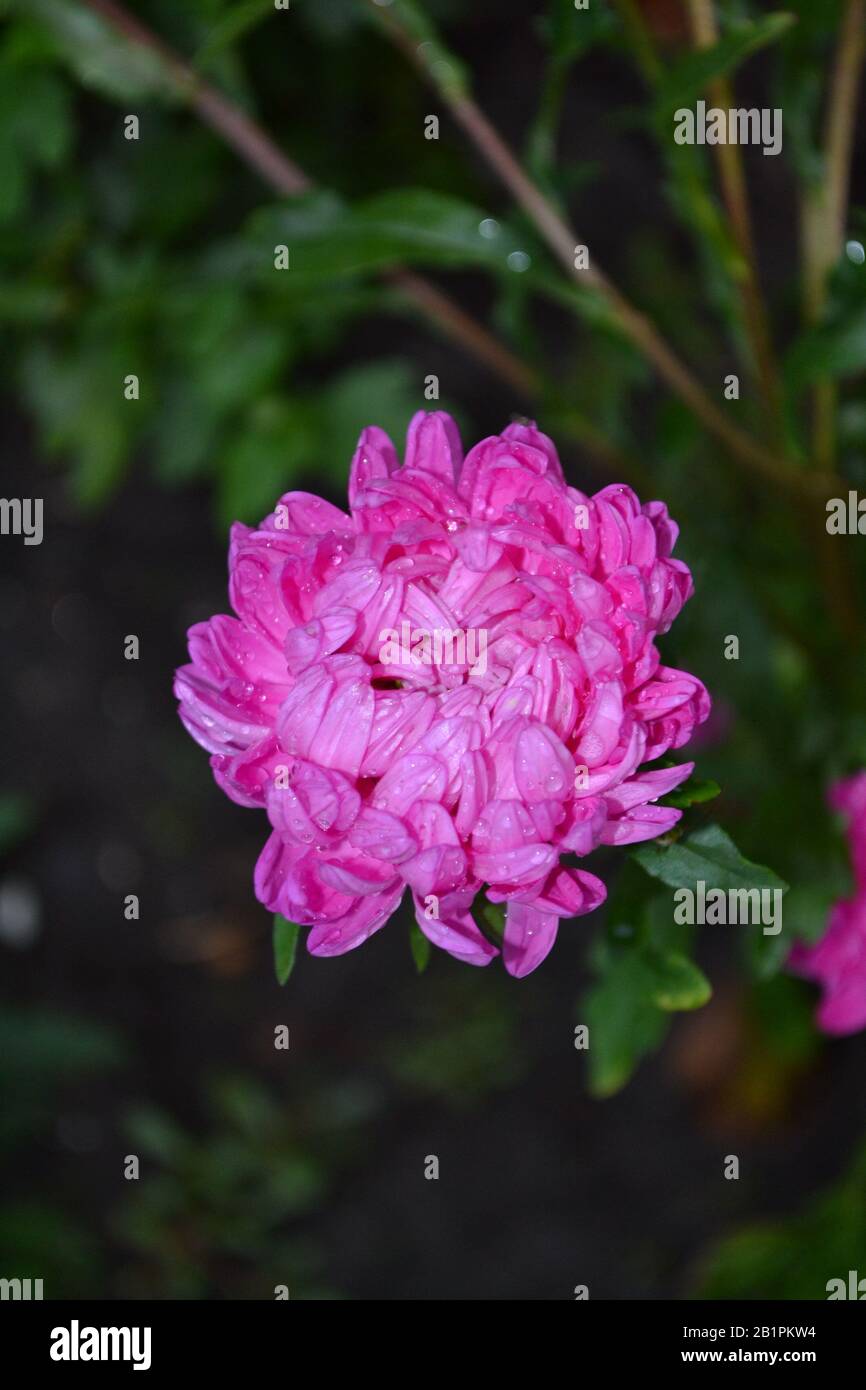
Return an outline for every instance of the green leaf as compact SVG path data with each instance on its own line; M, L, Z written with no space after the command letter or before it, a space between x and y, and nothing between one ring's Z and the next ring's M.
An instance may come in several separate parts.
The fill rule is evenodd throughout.
M795 22L795 16L786 12L776 12L756 21L740 21L730 24L718 42L710 47L691 52L673 65L666 74L657 91L655 113L657 122L665 126L677 109L694 105L714 80L730 75L752 54L781 38Z
M421 392L422 379L413 373L411 365L404 359L393 358L370 361L348 369L334 379L322 393L317 403L317 412L320 421L317 454L322 464L343 493L346 487L351 459L361 431L371 420L371 402L375 402L375 421L397 444L404 439L411 416L424 404Z
M693 889L699 879L722 891L743 888L763 888L787 891L788 885L770 869L752 863L742 856L728 835L718 825L712 824L695 832L685 840L666 845L656 841L645 844L632 851L632 856L646 872L671 887Z
M218 456L217 510L220 521L227 525L237 520L255 524L272 508L279 497L296 486L301 470L316 460L317 439L312 407L305 402L269 396L254 405Z
M273 0L237 0L209 29L207 37L195 55L193 66L201 70L210 66L214 59L230 48L251 29L268 17L273 17L275 12Z
M66 85L52 73L41 70L32 64L21 64L11 60L7 47L0 55L0 222L8 223L23 210L28 191L32 172L39 168L53 170L68 156L72 133L70 103Z
M615 1093L628 1081L641 1058L660 1044L667 1027L667 1016L652 1002L650 981L645 963L635 952L623 950L616 958L601 980L590 990L585 1001L584 1012L589 1028L588 1064L590 1090L595 1096L606 1097Z
M128 463L131 441L147 410L147 401L126 401L122 386L126 373L142 374L131 343L115 342L107 333L102 341L79 342L64 356L37 343L23 360L20 367L23 390L41 425L44 449L49 453L71 454L73 462L71 485L75 499L83 508L94 508L104 502L120 483Z
M707 803L720 795L721 789L718 783L711 779L705 780L691 776L679 787L659 799L659 804L679 808L686 809L692 806Z
M445 47L423 4L415 0L390 0L390 6L372 14L387 28L391 15L408 34L418 58L428 70L432 82L439 88L453 95L459 96L468 93L469 85L467 70L461 61Z
M550 0L547 14L542 22L543 31L554 58L563 63L573 63L591 49L610 39L619 29L618 17L611 6L604 4L591 4L587 9L577 10L573 0Z
M477 914L480 919L477 923L480 929L492 943L501 948L504 939L505 919L505 909L503 905L491 902L483 897Z
M452 268L476 267L503 277L518 277L527 287L554 299L600 326L617 333L621 330L609 307L595 290L577 288L552 268L546 253L527 236L518 235L507 224L462 199L424 189L397 189L348 207L331 193L317 192L253 214L248 231L253 266L270 289L289 293L321 281L331 282L334 276L356 276L414 263ZM289 270L274 271L274 247L285 245L289 252Z
M74 0L15 0L16 6L44 25L53 38L58 54L72 69L82 84L116 100L125 102L153 95L169 96L175 93L175 87L161 58L147 48L123 37L103 18Z
M866 304L844 317L843 321L802 334L792 348L786 363L786 376L789 388L793 392L822 378L843 378L857 374L866 369Z
M273 923L273 942L275 971L277 980L280 985L286 985L294 966L300 927L276 913Z
M650 988L652 1002L660 1009L666 1012L695 1010L704 1006L712 995L711 985L697 965L682 953L674 951L663 952L655 950L646 950L642 957L651 981Z
M418 260L445 266L481 265L505 273L508 269L508 256L525 251L523 241L483 211L454 196L421 189L408 188L389 191L348 208L331 193L318 192L254 215L251 223L255 240L264 246L269 271L290 288L292 281L308 276L327 276L383 269L400 262ZM286 244L290 255L290 270L273 273L273 245Z
M416 921L411 921L409 929L409 940L411 953L418 973L423 973L428 966L432 951L431 943L421 930Z

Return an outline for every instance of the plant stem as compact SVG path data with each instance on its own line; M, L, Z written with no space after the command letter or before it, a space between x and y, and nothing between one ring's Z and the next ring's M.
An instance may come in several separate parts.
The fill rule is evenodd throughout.
M567 272L580 286L594 290L605 300L625 336L653 364L659 374L709 431L722 441L738 464L764 481L793 492L812 494L838 484L836 479L817 474L807 477L731 422L666 342L650 319L632 305L598 268L575 268L575 248L583 244L523 168L489 120L469 95L442 77L436 66L428 63L427 54L392 13L375 5L375 0L367 0L393 41L434 85L453 116L538 229Z
M858 96L866 46L866 0L848 0L842 19L830 83L824 133L824 178L817 191L805 198L802 213L804 268L804 309L807 324L819 324L826 306L829 275L843 253ZM816 529L817 551L823 582L843 630L853 643L863 641L849 558L821 524ZM836 467L838 391L834 380L827 378L818 381L813 391L812 452L815 468L830 471Z
M768 316L765 308L757 267L757 259L743 163L738 145L720 144L715 147L722 194L734 242L743 266L743 276L738 285L743 311L743 317L762 391L766 416L775 439L782 438L781 392L778 371L773 350ZM713 0L687 0L694 41L698 49L713 47L720 40ZM734 107L732 88L727 78L720 78L709 84L708 93L714 106L727 110Z
M625 29L644 77L651 86L657 83L663 71L663 66L659 57L652 37L642 14L634 0L614 0L620 12Z
M829 275L843 252L859 87L866 50L866 0L848 0L840 29L830 85L824 135L825 176L822 185L807 203L803 213L805 250L805 310L807 322L814 324L820 321L825 308ZM813 430L813 451L816 468L834 468L836 448L837 389L833 380L818 381L814 393Z
M267 133L214 87L205 82L160 38L114 0L83 0L84 4L130 42L144 48L158 57L181 97L274 191L284 196L297 196L313 189L314 185L305 172L281 151ZM453 300L421 276L404 269L396 269L384 275L397 291L522 395L530 398L542 394L543 382L538 374L501 344L484 326L472 318Z

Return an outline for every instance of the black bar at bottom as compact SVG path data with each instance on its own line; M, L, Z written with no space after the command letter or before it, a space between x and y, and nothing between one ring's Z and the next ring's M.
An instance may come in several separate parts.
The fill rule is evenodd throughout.
M492 1308L482 1319L472 1312L474 1333L460 1354L453 1340L454 1324L442 1324L433 1308L416 1329L405 1311L391 1311L387 1331L374 1317L357 1326L358 1339L319 1341L323 1329L355 1331L350 1306L331 1302L319 1313L307 1303L287 1301L266 1302L0 1302L0 1331L4 1361L35 1372L98 1377L99 1370L156 1377L181 1372L227 1374L282 1370L299 1374L315 1353L330 1375L343 1356L355 1373L372 1373L383 1352L391 1359L396 1334L406 1372L415 1339L423 1377L429 1382L432 1363L441 1358L444 1374L455 1372L455 1355L464 1356L477 1337L475 1355L496 1361L498 1354L536 1357L542 1347L547 1365L558 1334L567 1339L565 1347L575 1372L600 1366L607 1370L665 1371L676 1366L804 1366L829 1371L859 1364L866 1332L866 1310L847 1302L575 1302L565 1323L535 1324L539 1312L500 1319Z

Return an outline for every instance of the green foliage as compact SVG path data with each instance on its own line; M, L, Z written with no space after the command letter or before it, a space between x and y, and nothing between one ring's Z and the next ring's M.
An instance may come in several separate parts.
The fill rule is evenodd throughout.
M382 1058L389 1073L410 1092L462 1108L517 1084L525 1072L514 996L502 974L493 977L491 972L456 967L451 971L430 971L412 998L412 1015L385 1045Z
M323 1192L323 1170L285 1109L250 1077L221 1077L211 1089L210 1128L203 1138L189 1133L160 1111L142 1106L130 1114L127 1125L130 1141L141 1158L142 1173L129 1199L116 1215L116 1232L136 1256L125 1276L128 1297L143 1297L158 1291L161 1297L190 1298L225 1296L227 1278L242 1297L273 1298L274 1285L288 1283L292 1295L308 1292L315 1296L315 1262L311 1252L290 1226L314 1206Z
M792 346L786 361L787 384L792 395L811 383L826 377L843 379L861 374L866 368L866 264L858 265L843 256L836 267L831 282L827 309L820 325L803 332Z
M25 212L31 192L31 179L39 170L54 171L69 155L72 132L68 88L50 71L46 70L17 38L14 32L7 34L0 50L0 227Z
M273 941L275 972L279 985L285 985L290 977L294 967L300 927L277 914L273 922Z
M80 1017L46 1009L23 1009L4 1005L0 1010L0 1149L34 1135L53 1121L57 1097L64 1087L84 1078L97 1076L116 1067L124 1060L125 1050L117 1036L108 1029Z
M633 857L648 874L671 887L693 889L699 880L725 891L747 888L763 888L787 892L788 885L771 870L751 863L739 852L730 837L718 825L708 825L694 832L684 840L665 844L663 840L647 842L631 852Z
M282 244L289 248L290 270L281 277L287 295L325 280L384 271L404 263L453 269L478 268L504 279L519 277L526 287L568 306L597 325L616 332L615 320L601 297L590 289L578 291L558 276L532 237L513 232L507 224L461 199L421 189L396 189L349 207L331 193L318 192L300 197L277 209L264 209L255 215L248 230L251 246L269 286L273 284L274 247Z
M64 1166L56 1155L53 1160L59 1173L48 1200L27 1190L30 1149L51 1149L56 1143L58 1105L69 1103L77 1086L92 1085L127 1059L125 1047L115 1032L82 1016L41 1008L20 1008L3 1004L0 1008L0 1157L8 1170L24 1176L24 1190L17 1200L0 1203L0 1268L22 1278L42 1278L46 1297L99 1295L104 1275L104 1263L98 1239L85 1225L65 1189ZM20 801L7 827L22 834L29 812Z
M693 958L694 929L675 922L670 895L647 896L644 878L634 864L625 864L607 905L605 929L593 946L592 961L597 978L583 1002L583 1016L589 1027L589 1086L594 1095L610 1096L628 1081L638 1063L661 1043L669 1027L669 1014L701 1008L711 997L711 987Z
M51 39L55 54L69 65L81 83L112 99L120 101L138 100L155 95L165 97L175 89L158 57L143 47L131 44L117 34L104 18L74 0L13 0L14 5L42 23Z
M656 118L660 125L671 120L675 109L692 106L705 94L708 84L717 79L731 76L747 58L768 45L777 42L795 22L795 16L787 11L768 15L757 21L743 21L729 24L719 41L713 46L689 53L677 61L666 73L656 95Z
M825 1192L807 1201L800 1211L783 1220L756 1224L724 1238L703 1259L697 1296L711 1299L810 1300L827 1298L829 1280L842 1279L847 1291L849 1270L859 1271L858 1279L866 1268L866 1149L862 1147L848 1173Z
M692 775L674 791L661 798L659 804L685 809L695 805L704 804L718 797L721 793L721 789L718 783L711 779L703 779Z
M640 1059L660 1043L667 1029L667 1019L651 995L652 983L641 956L624 951L609 963L600 982L589 992L582 1010L589 1027L589 1082L592 1093L600 1098L612 1095L626 1084Z
M409 937L410 949L417 972L421 974L427 969L432 953L432 945L428 939L421 930L417 923L413 919L409 927Z

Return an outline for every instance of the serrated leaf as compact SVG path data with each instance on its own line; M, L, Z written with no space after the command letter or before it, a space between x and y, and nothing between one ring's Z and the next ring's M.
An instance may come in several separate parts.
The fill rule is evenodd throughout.
M632 856L646 872L671 887L693 889L699 880L724 891L742 888L763 888L787 891L788 885L770 869L750 862L739 851L728 835L716 824L701 828L685 839L666 846L653 842L642 845L632 852Z
M273 923L273 942L275 971L277 980L281 986L286 984L294 968L300 926L276 913Z

